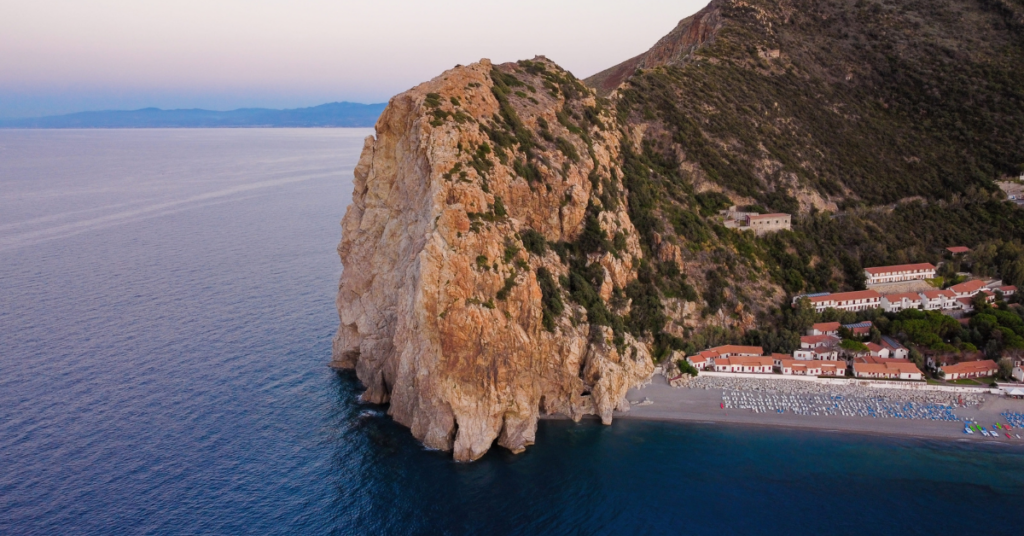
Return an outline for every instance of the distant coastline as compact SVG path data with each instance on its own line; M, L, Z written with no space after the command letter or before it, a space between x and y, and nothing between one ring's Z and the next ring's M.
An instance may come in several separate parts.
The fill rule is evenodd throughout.
M247 108L228 111L215 111L199 109L187 109L165 110L154 108L126 111L118 110L82 112L63 115L32 118L0 119L0 128L11 129L101 129L124 128L344 128L373 127L387 103L365 104L345 102L334 102L313 107L281 110L257 108Z

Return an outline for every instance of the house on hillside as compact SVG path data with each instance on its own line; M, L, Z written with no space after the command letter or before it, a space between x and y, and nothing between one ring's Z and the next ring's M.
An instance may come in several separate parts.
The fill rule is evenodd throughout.
M865 268L864 272L867 284L876 284L908 281L930 279L935 277L936 267L929 263L912 264Z
M791 215L782 213L775 213L771 214L748 215L746 218L746 226L740 228L752 230L758 235L762 235L771 232L783 230L791 230Z
M970 248L962 246L952 246L946 248L947 252L954 256L963 255L970 252Z
M868 336L873 325L871 321L865 321L860 323L848 324L842 326L850 331L852 335L859 337Z
M808 330L807 335L815 336L818 335L826 335L837 336L840 323L838 322L829 322L825 323L816 323Z
M922 298L923 309L930 311L944 310L957 308L956 301L956 295L952 290L944 290L926 291L921 294Z
M971 280L966 282L951 286L948 290L954 293L956 299L973 297L973 296L986 287L986 283L980 280Z
M923 308L923 300L921 295L916 293L909 292L907 293L901 293L885 295L882 298L882 307L886 312L895 313L905 309L919 309Z
M846 311L857 311L882 307L881 306L882 295L873 290L866 290L831 294L825 293L794 297L794 305L798 299L806 297L818 313L820 313L829 308L833 308Z
M872 342L868 342L864 344L868 349L871 356L875 357L884 358L889 358L890 356L889 350L881 345Z
M792 358L796 360L802 360L806 361L815 360L820 360L833 361L839 359L839 347L840 340L837 336L829 335L811 335L801 337L801 348L794 351Z
M905 347L895 340L888 336L882 336L882 346L888 350L890 357L897 359L907 359L909 355L909 350Z

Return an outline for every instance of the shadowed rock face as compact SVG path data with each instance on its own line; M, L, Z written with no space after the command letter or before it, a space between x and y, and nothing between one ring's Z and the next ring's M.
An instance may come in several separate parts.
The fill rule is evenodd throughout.
M609 425L614 409L629 409L623 398L628 388L649 379L653 366L648 347L627 334L616 337L610 328L587 324L587 311L565 298L559 281L569 277L569 268L551 248L538 248L535 231L549 243L575 243L589 221L620 242L615 254L592 252L587 260L605 274L597 290L603 303L632 280L642 252L624 203L605 209L597 196L619 195L617 159L620 148L613 115L601 108L591 91L545 58L493 67L488 60L451 70L392 99L376 125L376 137L368 137L355 172L353 199L342 221L343 237L338 249L344 268L336 301L341 322L333 344L333 366L354 369L365 386L364 401L390 404L389 414L432 449L453 450L456 460L477 460L495 442L517 453L533 443L538 415L560 413L576 419L591 413Z
M638 69L649 69L660 66L681 64L686 61L694 50L703 45L713 41L723 23L719 2L713 1L702 10L680 21L676 28L662 38L648 51L586 79L587 85L596 89L600 95L606 96L617 88Z

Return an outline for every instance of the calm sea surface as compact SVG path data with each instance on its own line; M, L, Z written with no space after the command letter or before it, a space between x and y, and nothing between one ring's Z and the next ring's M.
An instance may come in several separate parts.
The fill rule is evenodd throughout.
M592 423L542 422L537 445L518 457L497 449L476 464L454 464L447 455L424 450L379 407L359 405L355 377L326 368L335 324L334 295L341 269L335 249L364 130L224 130L0 131L0 534L824 534L1023 534L1024 452L1003 447L708 425L619 422L609 428Z

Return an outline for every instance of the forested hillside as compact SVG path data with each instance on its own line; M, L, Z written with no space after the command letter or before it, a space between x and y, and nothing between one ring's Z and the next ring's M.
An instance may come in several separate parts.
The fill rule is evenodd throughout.
M685 270L653 262L654 278L665 289L677 288L680 279L699 293L699 321L679 319L688 339L710 329L736 340L750 326L743 316L755 311L759 328L777 329L784 297L800 293L863 288L862 267L912 262L939 262L947 245L984 245L1001 251L985 275L1002 276L1011 284L1024 282L1024 256L1018 242L1024 235L1024 212L1008 202L993 182L1024 172L1024 0L718 0L686 20L648 52L585 81L607 97L635 151L624 155L622 186L629 192L630 213L653 258L665 242L680 246ZM755 212L793 213L793 230L760 237L723 227L716 212L734 204Z

